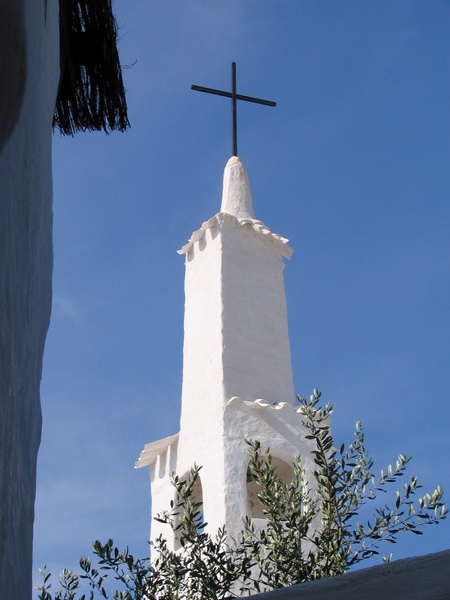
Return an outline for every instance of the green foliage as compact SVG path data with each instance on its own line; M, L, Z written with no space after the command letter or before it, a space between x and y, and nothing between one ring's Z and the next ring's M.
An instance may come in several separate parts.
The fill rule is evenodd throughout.
M93 600L97 598L111 598L115 600L223 600L344 573L355 564L377 554L381 545L395 542L398 534L407 531L421 535L423 526L437 523L446 517L442 491L438 486L434 492L415 499L420 486L415 475L395 495L393 509L384 504L374 509L372 519L364 525L357 520L386 488L404 475L409 459L400 454L394 468L390 466L377 477L373 472L373 462L366 453L362 425L357 422L353 443L347 447L334 448L329 425L331 407L318 408L320 395L316 390L309 400L300 398L307 438L313 441L314 481L306 482L304 465L299 457L294 457L292 482L285 482L274 468L269 448L263 451L258 441L248 441L249 475L258 487L265 518L265 527L259 530L248 516L244 518L242 532L231 541L223 527L212 537L202 521L202 505L194 500L194 487L201 469L194 465L186 481L174 476L172 482L176 490L176 501L157 519L168 525L176 534L181 546L180 551L171 551L162 535L152 545L152 559L135 559L127 550L120 552L110 540L104 545L97 541L93 544L96 566L86 556L80 559L81 574L65 570L60 577L60 587L52 597L50 576L45 567L40 572L44 580L39 588L39 600ZM109 575L116 580L116 590L108 595L105 582Z

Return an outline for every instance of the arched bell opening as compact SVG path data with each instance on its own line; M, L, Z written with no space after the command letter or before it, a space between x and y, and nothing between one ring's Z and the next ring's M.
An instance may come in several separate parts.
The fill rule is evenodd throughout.
M246 483L247 495L247 513L250 518L255 519L265 519L264 508L258 495L260 495L261 487L254 478L248 467L247 469L247 479ZM293 470L292 465L279 456L275 455L271 450L273 472L282 478L284 483L289 485L293 479Z
M190 498L192 503L195 505L194 510L196 514L195 521L195 525L198 536L204 531L205 523L203 501L203 490L200 476L198 474L196 480L193 486ZM180 536L180 532L175 532L175 550L179 550L181 547ZM180 507L179 512L175 517L175 527L179 526L182 515ZM186 474L183 479L187 479L190 474Z
M203 499L203 493L201 481L200 476L198 476L193 488L193 492L192 497L194 503L200 505L197 509L198 514L196 520L196 529L198 534L202 534L205 526L204 512Z

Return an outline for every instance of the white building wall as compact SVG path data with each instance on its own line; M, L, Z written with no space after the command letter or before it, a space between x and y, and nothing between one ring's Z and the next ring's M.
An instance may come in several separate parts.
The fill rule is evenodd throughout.
M243 223L235 217L224 213L218 213L202 231L202 237L194 243L186 255L184 340L181 430L187 436L192 427L197 431L199 414L210 427L202 434L215 438L214 423L220 424L220 413L226 400L238 395L245 400L263 398L272 402L295 402L283 275L284 264L282 258L285 251L283 244L269 234L263 234L250 223Z
M170 505L171 501L175 501L175 489L170 482L170 475L177 470L177 464L176 460L177 454L178 438L163 451L155 457L155 462L150 466L151 480L151 498L152 496L151 518L170 509ZM161 535L168 540L170 549L173 549L175 541L169 526L152 519L151 530L151 539L156 540Z
M227 530L232 537L242 530L242 520L247 513L247 486L246 479L249 457L247 453L248 447L245 440L259 440L263 449L270 448L272 456L276 456L291 465L293 456L300 456L305 470L305 474L313 490L315 486L313 474L314 462L311 452L311 442L305 439L305 430L302 424L302 414L295 409L290 402L277 404L258 402L246 402L236 397L226 406L224 424L224 450L223 463L225 471L224 479L227 483L224 491L225 499L225 518L221 521L227 523ZM315 520L315 525L319 525L320 517Z
M273 404L285 399L291 408L291 418L299 420L293 409L294 395L283 276L285 244L270 234L261 232L254 219L248 218L238 202L232 207L239 217L221 212L207 222L193 237L194 242L186 254L185 302L182 411L179 445L177 456L177 474L185 475L195 462L203 467L200 474L203 492L204 517L211 532L226 524L228 533L233 536L241 530L247 506L246 489L247 450L246 437L261 440L272 446L278 435L278 420L268 415L269 424L260 417L261 407L253 414L226 403L235 396L239 396L241 404L263 398ZM292 445L286 451L288 459L299 450ZM244 193L249 194L248 183L245 176ZM233 182L239 185L243 170ZM239 422L232 420L245 414Z
M223 354L223 334L222 327L223 295L221 271L222 267L223 240L219 223L205 230L203 236L186 255L183 369L181 420L181 430L185 436L194 438L190 442L195 445L200 419L203 424L208 422L208 427L204 429L202 437L214 438L221 432L220 414L223 403L223 393L224 378L222 358Z
M271 402L294 402L294 392L283 273L284 265L279 245L272 236L259 233L251 224L239 225L232 218L224 219L223 229L222 284L222 295L224 395L226 400L238 395L245 400L265 399Z
M52 119L59 77L59 13L57 0L25 0L23 22L26 34L26 83L23 103L18 120L0 155L0 443L0 600L25 600L32 597L32 529L33 525L37 454L41 432L41 416L39 392L44 344L50 316L52 257L52 189L51 156ZM10 90L4 87L1 91L3 107ZM14 95L10 102L17 102L16 90L11 89ZM14 49L17 40L9 40Z

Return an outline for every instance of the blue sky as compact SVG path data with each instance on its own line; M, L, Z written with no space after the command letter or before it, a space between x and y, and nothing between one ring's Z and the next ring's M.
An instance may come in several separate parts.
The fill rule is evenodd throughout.
M289 239L295 253L284 269L295 386L301 396L318 387L325 401L336 405L332 426L337 443L351 442L355 420L362 420L377 472L402 453L414 456L410 469L430 492L438 483L450 492L449 392L450 204L450 1L271 0L185 1L116 0L114 8L120 28L119 49L124 72L132 128L125 134L79 133L74 139L54 135L54 304L46 348L42 390L44 425L39 461L35 535L35 572L45 561L56 574L65 566L76 568L79 555L90 553L91 540L112 538L137 554L146 555L150 517L149 472L132 468L145 443L178 432L181 392L184 258L175 253L202 222L219 211L223 169L231 153L230 101L189 90L192 84L229 89L231 61L237 61L238 92L278 101L276 109L242 103L238 106L239 154L248 170L256 217ZM386 549L397 558L437 551L450 547L448 522Z

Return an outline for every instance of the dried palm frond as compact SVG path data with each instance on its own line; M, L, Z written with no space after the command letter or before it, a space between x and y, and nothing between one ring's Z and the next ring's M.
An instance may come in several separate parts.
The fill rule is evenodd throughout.
M103 130L108 133L115 130L124 131L130 126L127 113L127 108L121 68L117 48L117 24L112 11L111 0L60 0L60 24L61 76L53 122L53 128L58 128L62 135L72 135L78 131Z

